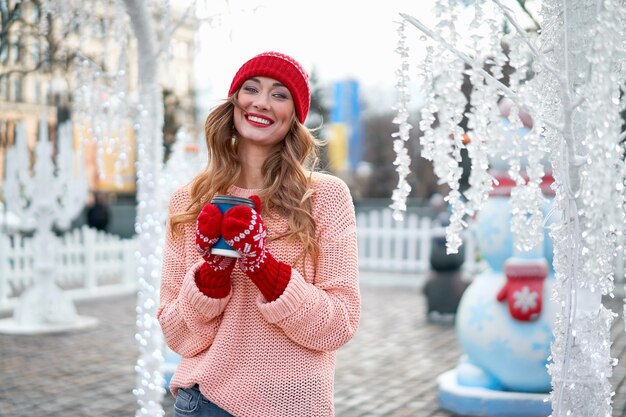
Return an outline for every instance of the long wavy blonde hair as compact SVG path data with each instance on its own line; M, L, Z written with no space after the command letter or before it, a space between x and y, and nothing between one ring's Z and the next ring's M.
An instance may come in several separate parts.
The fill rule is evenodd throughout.
M314 138L310 131L297 120L294 113L292 124L285 138L264 163L262 169L264 180L259 195L263 203L262 215L268 215L271 209L288 218L288 226L286 231L276 231L272 239L284 238L301 242L305 248L296 261L304 262L305 257L310 256L315 266L319 249L315 236L315 221L311 213L313 189L311 182L311 175L317 161L317 150L321 143ZM209 115L205 123L205 133L208 152L208 165L191 182L190 189L191 203L184 212L171 214L170 223L170 231L175 235L181 235L184 225L195 221L202 208L217 194L226 194L238 178L241 171L241 167L238 155L238 142L234 125L233 111L237 103L236 92L226 101L215 108Z

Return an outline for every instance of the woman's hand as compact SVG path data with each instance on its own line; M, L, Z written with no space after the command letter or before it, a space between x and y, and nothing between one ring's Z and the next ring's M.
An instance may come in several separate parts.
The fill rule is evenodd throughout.
M276 260L267 249L266 245L267 233L266 227L259 213L261 206L260 198L256 195L249 198L255 202L256 210L246 206L237 206L230 209L225 213L222 225L222 234L227 244L237 251L241 256L239 263L240 267L259 289L263 294L267 301L274 301L281 295L289 282L291 275L291 266Z
M222 225L222 215L219 209L213 204L209 203L204 206L197 219L196 226L196 248L198 252L206 262L198 271L196 278L196 282L200 290L206 295L213 298L224 298L230 291L230 277L235 264L234 259L219 255L215 255L211 253L212 246L216 243L219 238Z

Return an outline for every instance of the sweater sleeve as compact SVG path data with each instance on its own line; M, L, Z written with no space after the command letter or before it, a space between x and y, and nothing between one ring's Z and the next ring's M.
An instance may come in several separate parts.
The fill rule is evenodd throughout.
M186 248L186 241L185 236L175 236L167 232L163 255L162 276L160 290L160 304L157 314L166 342L171 349L184 357L192 357L208 348L212 343L219 326L222 314L230 298L230 294L224 298L211 298L204 295L197 287L195 276L204 261L200 259L197 263ZM173 194L169 206L168 215L184 210L186 197L186 192L181 189ZM165 230L169 230L169 223ZM189 231L185 228L185 235Z
M355 212L353 203L348 189L344 182L334 178L329 183L318 189L314 206L314 213L320 248L318 266L313 284L307 283L303 277L296 269L292 269L292 276L283 294L275 302L265 303L263 299L258 300L259 308L265 319L281 328L290 339L307 348L322 351L334 351L349 341L356 332L360 319L360 300Z

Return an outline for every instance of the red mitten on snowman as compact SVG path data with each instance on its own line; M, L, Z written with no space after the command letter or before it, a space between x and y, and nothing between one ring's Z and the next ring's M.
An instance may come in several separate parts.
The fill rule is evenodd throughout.
M237 251L241 256L238 263L241 269L259 289L267 301L271 302L279 298L284 291L291 278L291 266L283 262L276 260L268 250L266 244L267 234L266 227L260 215L261 207L261 201L258 196L254 195L249 198L255 202L256 210L246 206L236 206L231 208L225 213L222 223L222 234L227 244Z
M219 240L222 223L222 214L216 205L208 203L204 206L197 219L196 230L196 249L206 262L200 268L196 274L196 283L200 291L209 297L216 298L225 298L231 291L230 278L232 272L234 268L235 262L233 258L211 254L211 247Z
M511 258L505 262L504 271L507 281L497 295L497 300L501 302L505 300L507 301L510 314L515 319L521 321L531 321L539 318L542 310L543 284L545 278L549 272L548 262L544 259L533 259Z

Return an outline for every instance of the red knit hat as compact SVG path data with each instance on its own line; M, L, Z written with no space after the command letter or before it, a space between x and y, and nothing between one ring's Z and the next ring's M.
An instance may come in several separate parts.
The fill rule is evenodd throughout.
M242 65L235 75L230 87L228 95L230 96L238 90L245 81L254 76L262 76L276 79L286 86L292 95L295 106L296 114L300 122L304 123L308 113L311 99L308 74L300 64L294 59L284 54L276 52L265 52L255 56Z

